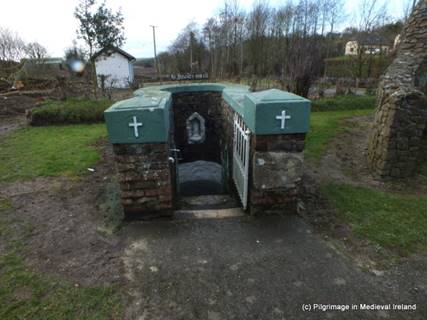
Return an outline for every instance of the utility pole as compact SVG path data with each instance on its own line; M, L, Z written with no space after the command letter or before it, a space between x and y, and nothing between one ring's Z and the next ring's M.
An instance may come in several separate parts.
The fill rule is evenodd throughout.
M156 44L155 28L157 28L157 26L151 25L150 26L152 29L153 33L153 37L154 55L154 63L157 74L157 77L160 78L160 69L159 64L157 59Z
M190 33L190 44L189 42L190 48L190 73L193 74L193 38L194 36L192 30Z

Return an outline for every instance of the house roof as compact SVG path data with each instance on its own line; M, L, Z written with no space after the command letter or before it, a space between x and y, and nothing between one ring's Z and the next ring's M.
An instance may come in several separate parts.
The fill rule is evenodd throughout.
M114 52L118 53L122 55L128 59L130 61L136 60L137 59L125 51L121 49L116 47L111 47L113 48L104 48L97 52L93 55L93 59L95 59L103 54L110 54Z
M350 41L362 42L363 45L379 46L380 45L390 45L390 40L385 37L382 36L377 34L370 34L363 37L357 38L352 38Z

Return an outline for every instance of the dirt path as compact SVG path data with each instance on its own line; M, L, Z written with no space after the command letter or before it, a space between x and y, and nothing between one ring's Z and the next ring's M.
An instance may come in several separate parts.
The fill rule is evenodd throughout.
M423 301L427 296L423 282L427 278L416 278L414 273L397 274L393 273L376 274L362 271L349 259L339 254L317 235L312 233L312 228L296 216L220 220L188 221L183 223L165 222L136 223L126 226L128 244L123 257L130 299L126 319L334 319L425 319L427 313ZM323 311L302 312L302 305L314 303L347 305L365 303L370 304L407 303L418 304L418 310L414 312L374 311Z
M22 127L24 127L26 122L25 117L25 116L20 115L22 116L0 116L0 139L4 137L8 134Z
M0 139L2 138L11 132L25 126L26 123L25 112L35 106L36 99L31 97L20 95L8 96L4 96L0 95Z
M373 116L365 116L361 117L355 117L344 121L345 130L331 141L328 145L326 153L322 158L319 165L306 164L306 173L315 179L319 184L333 182L338 182L355 185L365 186L380 187L385 185L381 182L373 178L369 170L366 158L367 156L368 134L370 132L373 119Z
M0 184L0 198L10 199L15 213L15 230L21 233L25 241L25 257L27 264L42 273L58 275L77 283L88 284L113 283L121 280L121 263L122 239L115 235L109 235L105 225L106 215L105 210L111 210L105 206L107 187L112 184L111 169L111 163L107 154L112 151L107 148L104 152L104 160L95 167L95 173L89 173L81 179L71 179L66 177L52 178L40 178L30 181Z

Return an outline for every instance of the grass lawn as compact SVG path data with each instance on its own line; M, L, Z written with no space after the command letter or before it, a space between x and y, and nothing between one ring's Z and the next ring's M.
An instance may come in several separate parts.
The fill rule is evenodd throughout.
M26 267L21 257L22 240L25 234L17 235L16 230L11 228L12 216L10 203L6 200L0 198L0 238L8 240L8 251L0 255L0 319L4 320L21 319L44 319L49 320L72 319L120 319L122 315L122 306L119 294L113 287L91 287L81 286L65 281L34 273Z
M345 129L341 124L344 119L359 116L369 115L373 113L373 109L367 109L363 110L351 110L327 112L313 112L311 115L311 126L306 139L305 154L306 159L313 162L316 162L320 160L326 149L327 145L334 137Z
M5 138L0 144L0 181L11 181L19 179L31 179L38 176L46 176L75 175L84 172L89 166L93 165L100 159L100 155L91 144L95 143L99 139L106 136L106 129L104 124L94 124L92 125L56 126L42 127L30 127L16 131Z
M359 187L337 183L321 186L321 191L336 209L341 219L350 225L355 235L368 240L372 243L393 250L403 256L415 253L427 253L427 196L422 196L395 194L381 191L366 187ZM368 115L374 112L371 108L364 110L355 110L324 112L315 112L311 114L311 129L307 136L305 154L308 160L315 163L321 159L329 142L346 128L342 124L344 119L356 116Z
M322 191L337 209L340 216L351 225L352 229L356 235L363 237L369 240L373 243L389 249L394 249L402 255L406 255L417 252L422 253L427 253L427 196L423 196L401 195L383 192L370 188L345 185L330 184L322 187Z
M312 100L312 111L316 112L319 111L332 111L364 109L374 109L376 105L376 96L368 95L361 96L351 95L344 95L331 98L323 98Z

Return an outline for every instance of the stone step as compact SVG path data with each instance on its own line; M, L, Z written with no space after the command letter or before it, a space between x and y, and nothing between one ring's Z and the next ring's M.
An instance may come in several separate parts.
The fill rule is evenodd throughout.
M239 203L237 199L228 194L219 194L217 195L205 195L189 197L182 197L178 202L178 209L181 210L213 210L234 208L239 207Z
M236 218L246 216L242 208L235 207L237 208L219 209L195 210L180 210L174 211L173 216L174 219L215 219Z

